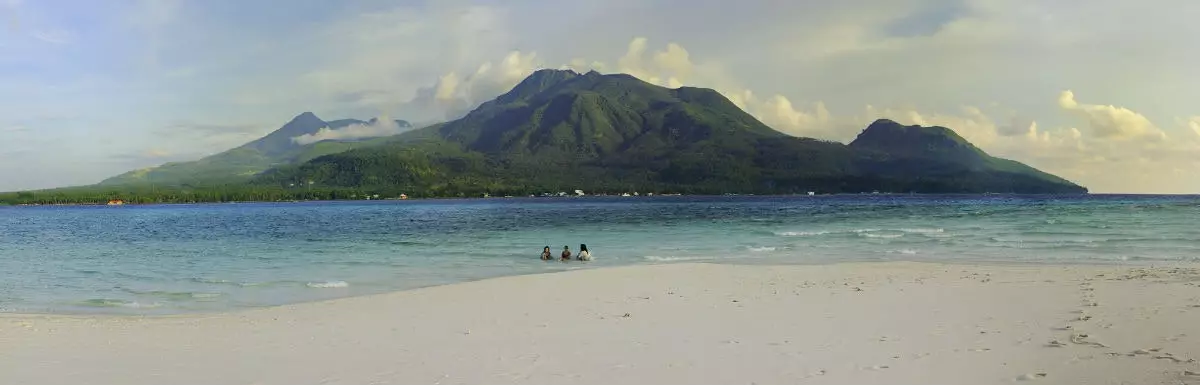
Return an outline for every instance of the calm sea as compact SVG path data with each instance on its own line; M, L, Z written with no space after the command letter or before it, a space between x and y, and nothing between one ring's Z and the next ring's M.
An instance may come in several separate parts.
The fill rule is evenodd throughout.
M276 203L93 207L0 207L0 311L24 313L92 313L157 314L220 311L375 293L501 276L619 265L697 261L727 263L815 264L849 261L915 260L920 261L980 261L1004 263L1156 263L1200 260L1200 196L1085 196L1059 197L879 195L875 196L566 198L427 201ZM539 261L541 248L549 245L556 254L567 244L575 251L586 242L596 259L588 264Z

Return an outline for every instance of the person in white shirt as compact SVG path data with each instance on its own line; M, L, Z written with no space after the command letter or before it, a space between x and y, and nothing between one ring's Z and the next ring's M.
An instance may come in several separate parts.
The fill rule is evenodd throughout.
M579 261L591 261L592 257L589 252L586 244L581 244L579 253L577 257Z

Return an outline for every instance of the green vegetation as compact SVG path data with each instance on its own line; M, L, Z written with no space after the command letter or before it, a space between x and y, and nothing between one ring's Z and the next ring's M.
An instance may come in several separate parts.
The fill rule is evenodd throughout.
M581 190L591 193L639 192L701 194L746 193L758 194L891 192L902 193L1085 193L1087 189L1014 161L992 157L945 127L904 126L885 119L871 124L850 145L784 135L764 125L714 90L686 87L673 90L648 84L628 75L577 74L571 71L539 70L509 91L457 120L389 137L357 142L320 142L300 147L290 139L330 125L307 112L265 138L201 161L165 165L154 169L136 171L108 180L100 186L0 195L0 203L100 203L116 198L135 203L263 200L360 199L367 196L394 197L404 194L414 197L513 196Z
M431 192L436 195L490 193L494 195L581 190L605 192L640 191L672 191L703 194L739 193L784 194L812 191L821 193L892 192L948 193L1082 193L1086 189L1015 162L991 157L945 127L907 127L883 119L871 125L851 145L786 136L762 124L715 91L688 87L672 90L648 84L628 75L577 74L569 71L539 70L510 91L458 120L401 135L405 140L319 157L307 163L274 169L255 178L254 184L279 185L313 181L316 185Z
M387 141L382 139L349 142L323 141L305 145L296 144L292 138L307 134L314 134L323 128L336 129L356 124L368 124L369 122L352 119L346 119L327 122L320 119L309 111L299 115L279 129L262 138L230 150L195 161L168 163L160 166L131 171L99 182L101 186L124 186L128 185L153 186L216 185L246 182L255 175L278 165L304 162L320 156L341 152L354 148L374 145ZM402 128L410 125L404 121L396 121Z

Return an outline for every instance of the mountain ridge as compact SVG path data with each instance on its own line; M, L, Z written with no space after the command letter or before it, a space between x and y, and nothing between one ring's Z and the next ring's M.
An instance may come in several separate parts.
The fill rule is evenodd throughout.
M210 183L227 183L247 180L253 176L279 164L302 162L321 156L371 144L373 139L351 141L341 140L326 140L304 145L296 143L294 139L301 136L318 134L323 129L336 130L355 125L375 124L378 120L374 118L368 121L356 119L343 119L324 121L311 112L306 111L294 117L282 126L262 137L228 150L192 161L171 162L156 166L138 169L107 178L96 185L111 186L144 184L151 185L196 185ZM411 124L403 120L394 120L398 127L411 129Z
M254 183L290 185L299 179L334 187L405 191L427 190L435 195L464 190L471 193L526 192L539 189L570 190L576 187L597 190L657 189L701 193L765 193L894 191L899 192L958 192L1081 193L1086 188L1011 160L992 157L946 127L905 126L883 118L873 123L849 144L788 136L763 124L714 90L694 87L663 88L625 74L578 73L568 70L538 70L499 97L484 103L458 120L401 135L392 143L323 156L304 163L279 167L256 177Z

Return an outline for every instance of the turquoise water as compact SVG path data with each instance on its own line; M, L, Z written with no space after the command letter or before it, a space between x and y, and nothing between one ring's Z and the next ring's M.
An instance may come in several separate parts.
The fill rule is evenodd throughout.
M220 311L359 295L501 276L608 266L686 261L804 264L887 260L1021 262L1145 263L1200 260L1200 196L1087 196L1057 197L880 195L876 196L595 198L233 204L96 207L0 207L0 311L26 313L92 313L157 314ZM586 242L596 259L589 263L542 262L537 258L543 246L550 245L556 254L566 244L575 250Z

